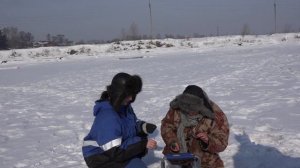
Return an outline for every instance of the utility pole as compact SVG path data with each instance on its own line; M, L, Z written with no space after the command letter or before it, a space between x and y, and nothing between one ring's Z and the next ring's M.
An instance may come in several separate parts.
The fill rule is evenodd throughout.
M149 0L149 4L150 16L150 29L151 35L150 33L151 39L152 41L153 36L153 32L152 19L151 5L151 0Z
M274 33L277 33L277 19L276 6L276 0L274 0Z

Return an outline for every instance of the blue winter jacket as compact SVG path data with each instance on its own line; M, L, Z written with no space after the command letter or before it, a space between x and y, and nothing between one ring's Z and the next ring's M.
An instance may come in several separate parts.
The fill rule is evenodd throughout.
M103 156L103 162L120 162L140 156L145 154L146 148L147 139L144 137L137 136L137 132L136 129L138 121L136 116L131 106L131 105L121 107L121 111L117 113L108 101L103 101L99 102L97 101L94 107L94 114L95 118L93 124L89 133L84 139L83 148L82 146L83 156L86 158L95 155Z

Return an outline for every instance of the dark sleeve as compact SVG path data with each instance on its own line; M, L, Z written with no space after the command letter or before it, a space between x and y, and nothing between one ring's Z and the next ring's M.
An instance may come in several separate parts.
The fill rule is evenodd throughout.
M147 139L144 139L134 144L129 145L126 149L123 149L119 147L114 147L103 153L105 155L111 159L112 160L118 162L124 162L128 160L130 160L136 157L142 157L147 153L147 149L146 147L147 143Z
M209 139L209 143L206 150L212 153L216 153L221 152L225 150L228 144L229 134L229 126L227 118L223 112L221 111L217 111L216 114L215 124L211 130L210 134L208 135Z
M173 143L176 142L179 144L179 142L177 138L177 128L175 123L177 119L178 121L178 117L175 113L175 110L174 110L170 108L165 117L162 119L161 124L161 134L162 138L167 146L168 146Z

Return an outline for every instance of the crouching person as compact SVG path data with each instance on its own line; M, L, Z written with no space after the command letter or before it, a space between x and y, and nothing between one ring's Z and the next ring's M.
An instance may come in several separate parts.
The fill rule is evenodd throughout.
M140 77L136 75L130 75L126 73L118 73L113 77L111 84L107 86L107 90L102 93L100 99L95 102L93 115L95 116L94 121L89 133L84 139L82 150L84 158L88 167L91 168L146 168L145 163L140 159L146 155L148 149L155 149L157 145L155 140L147 138L147 134L153 132L156 127L153 123L150 130L149 125L138 120L131 106L131 104L135 99L137 95L142 89L142 81Z
M166 145L163 150L163 154L178 153L191 153L200 158L201 163L200 168L223 168L224 166L223 162L217 153L224 151L228 144L229 131L229 127L227 119L225 115L216 103L210 100L205 92L199 87L195 85L191 85L186 87L183 93L178 95L175 99L170 102L170 107L168 112L161 122L161 135Z

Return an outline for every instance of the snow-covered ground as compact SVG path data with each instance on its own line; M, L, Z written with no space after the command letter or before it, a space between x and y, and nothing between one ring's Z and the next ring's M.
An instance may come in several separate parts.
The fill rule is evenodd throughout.
M204 88L208 94L226 113L231 126L229 144L227 148L221 155L227 168L300 168L300 33L266 36L247 36L243 38L239 36L217 37L196 39L176 40L169 39L163 40L125 42L101 45L90 45L66 47L55 47L18 50L0 51L0 130L0 168L68 168L86 168L85 164L81 154L81 147L82 139L90 128L93 119L92 112L94 102L115 74L122 71L134 74L138 74L144 79L144 87L133 106L139 118L160 125L161 120L167 112L169 102L189 84L196 84ZM163 143L158 129L151 137L158 141L158 149L151 151L144 160L150 168L159 168Z

